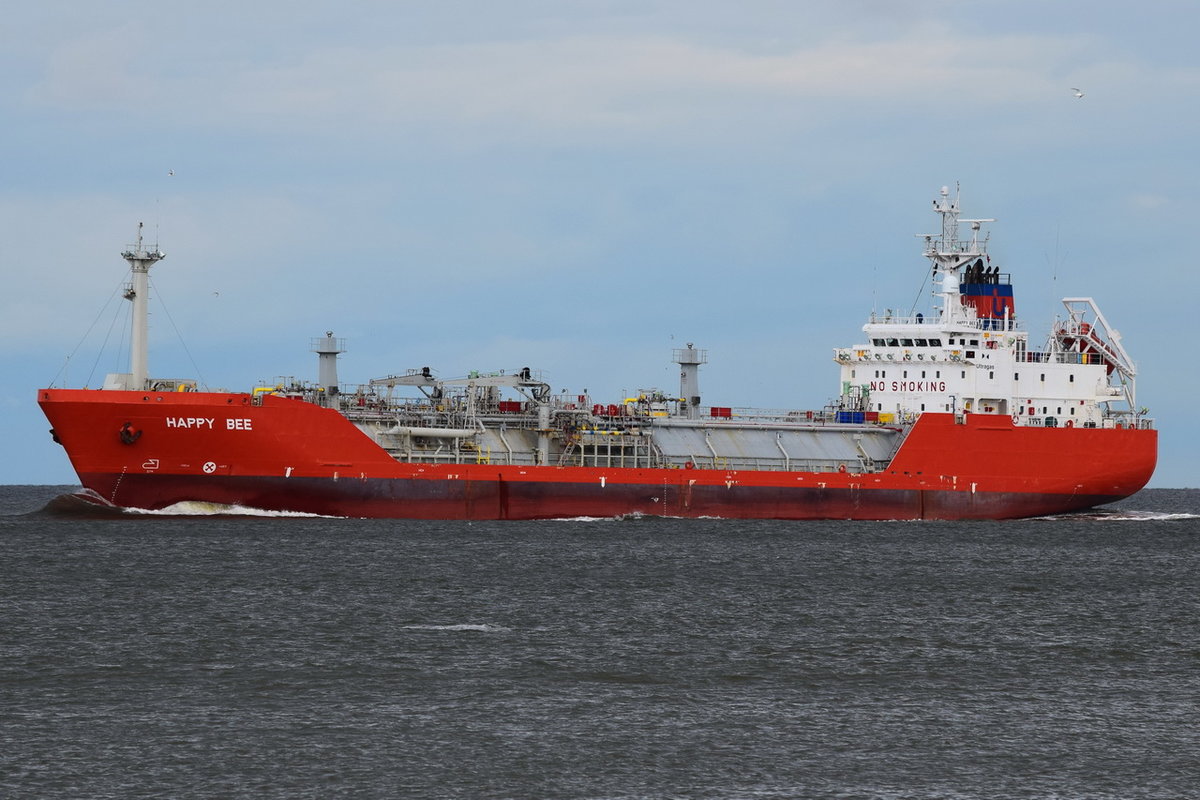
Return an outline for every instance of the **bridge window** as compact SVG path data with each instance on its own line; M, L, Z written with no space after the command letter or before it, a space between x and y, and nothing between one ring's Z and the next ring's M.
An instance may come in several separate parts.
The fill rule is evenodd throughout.
M919 347L923 347L928 346L928 340L924 339L915 339L915 346Z
M910 347L914 346L912 339L901 339L901 346Z
M938 347L943 346L940 339L929 339L929 345L934 347Z
M880 338L875 338L877 339L872 339L872 345L879 347L885 346L886 343L884 339Z
M889 338L887 341L887 346L894 347L899 346L898 339L893 338Z

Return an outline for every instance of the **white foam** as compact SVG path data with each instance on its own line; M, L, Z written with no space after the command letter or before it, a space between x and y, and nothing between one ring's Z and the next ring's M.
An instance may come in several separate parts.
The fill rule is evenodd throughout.
M225 516L285 518L340 518L312 513L280 510L269 510L237 504L227 504L198 500L182 501L160 509L149 509L116 505L90 489L82 489L72 494L60 496L101 508L130 515L161 516Z
M703 515L695 517L686 517L678 515L664 514L649 514L639 511L599 517L595 516L557 517L546 518L540 521L561 522L580 522L585 523L608 522L636 521L645 519L652 520L681 519L721 520L725 517Z
M233 504L225 504L202 501L182 501L160 509L155 510L134 508L122 508L124 512L131 514L173 516L239 516L320 518L326 515L292 511L268 510Z
M442 631L466 631L492 633L499 632L506 632L511 629L502 626L483 624L455 624L443 625L421 624L402 625L402 629L415 630Z
M1175 513L1140 511L1119 511L1108 515L1098 516L1097 519L1109 521L1151 521L1200 519L1200 514L1184 513Z
M1111 511L1100 509L1094 511L1069 514L1047 516L1036 518L1045 521L1068 520L1078 520L1083 519L1100 522L1121 522L1170 521L1200 519L1200 514L1141 511L1131 510Z

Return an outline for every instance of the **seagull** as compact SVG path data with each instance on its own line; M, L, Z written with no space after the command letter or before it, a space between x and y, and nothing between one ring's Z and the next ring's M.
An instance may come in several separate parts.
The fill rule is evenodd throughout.
M168 172L168 176L173 176L174 174L174 170L172 169L171 168Z
M1072 91L1076 98L1081 98L1084 96L1084 92L1081 89L1072 87Z

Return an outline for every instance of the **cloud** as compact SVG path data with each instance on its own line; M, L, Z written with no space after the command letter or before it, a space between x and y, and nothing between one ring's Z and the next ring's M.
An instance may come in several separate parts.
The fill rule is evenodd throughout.
M174 55L169 69L153 68L166 54L132 54L129 44L143 33L131 24L61 42L49 56L44 77L29 95L64 111L82 108L129 109L189 125L234 130L316 125L330 134L353 125L357 136L389 138L406 129L453 123L461 135L482 134L494 140L502 137L639 136L707 128L719 131L776 119L803 126L832 125L849 118L911 113L914 106L954 102L956 110L1062 99L1057 71L1096 48L1088 38L1045 35L970 36L931 24L909 28L894 39L869 41L830 38L810 44L754 48L661 35L561 35L556 38L407 45L316 45L276 54L268 63L238 59L210 62L194 51Z
M1163 208L1169 205L1170 201L1167 197L1159 194L1141 193L1131 195L1128 199L1129 204L1135 209L1143 211L1152 211Z
M623 38L571 37L549 41L506 42L361 51L356 49L316 50L295 64L251 72L230 83L229 106L241 113L338 119L357 114L381 122L428 118L480 124L497 123L515 129L587 129L607 132L644 131L716 120L732 108L773 106L784 116L805 117L804 103L816 102L825 110L847 101L873 103L856 111L876 114L933 96L957 96L960 102L1026 102L1031 88L1048 82L1031 65L1044 61L1047 54L1079 49L1079 45L1047 37L1007 37L991 39L952 39L945 30L933 29L894 41L865 43L835 41L788 52L759 53L662 37Z

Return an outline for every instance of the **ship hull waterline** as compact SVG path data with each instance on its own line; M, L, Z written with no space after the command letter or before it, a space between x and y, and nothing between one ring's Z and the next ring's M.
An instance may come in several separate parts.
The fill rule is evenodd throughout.
M88 475L83 484L103 498L107 489L114 505L154 510L192 501L247 508L337 517L466 520L522 520L640 516L701 518L800 520L987 520L1044 516L1085 510L1123 499L1121 495L1037 494L1022 492L958 492L927 490L833 488L711 487L636 484L598 488L576 484L525 482L514 485L502 479L442 481L393 479L293 479L260 477L216 478L201 482L189 476Z
M451 464L398 462L338 412L289 398L220 393L150 393L42 389L38 399L85 487L115 506L157 510L188 501L345 517L448 519L535 519L632 515L753 519L995 519L1039 516L1083 510L1125 498L1146 485L1156 462L1157 434L1154 430L1015 427L1007 416L926 414L917 421L887 468L876 472L838 472L512 465L478 462Z

